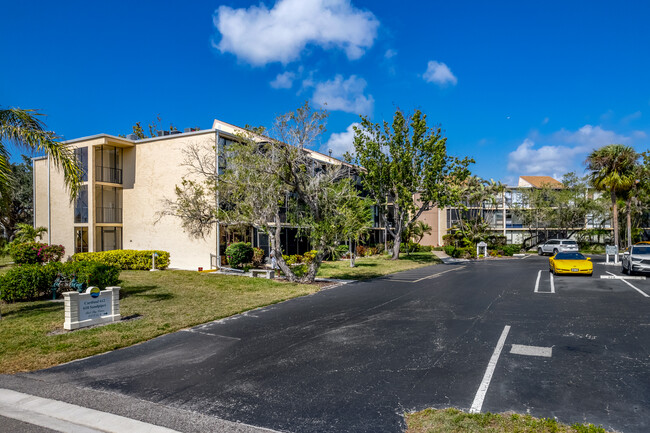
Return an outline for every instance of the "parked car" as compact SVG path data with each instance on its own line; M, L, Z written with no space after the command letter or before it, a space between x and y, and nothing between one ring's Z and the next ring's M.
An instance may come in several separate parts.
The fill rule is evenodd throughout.
M650 245L646 243L640 243L630 246L629 249L624 252L621 260L623 273L632 275L637 272L650 272Z
M578 252L579 248L577 242L573 240L561 239L551 239L542 245L538 247L538 252L539 256L547 254L555 255L559 252Z
M559 252L549 259L549 271L554 274L583 274L591 276L593 273L593 266L591 259L578 252Z

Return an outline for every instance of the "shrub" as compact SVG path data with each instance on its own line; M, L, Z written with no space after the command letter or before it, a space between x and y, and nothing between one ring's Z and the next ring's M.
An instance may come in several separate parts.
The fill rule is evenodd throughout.
M303 262L307 264L312 263L314 260L317 254L317 251L315 250L311 250L309 251L304 253L303 256Z
M66 251L62 245L49 245L45 243L33 242L25 242L23 243L12 243L9 248L9 253L16 264L35 264L52 262L56 262L60 261Z
M343 244L336 247L337 258L347 257L349 253L349 249L350 250L348 245Z
M231 243L227 248L225 252L227 257L228 264L232 267L236 268L241 267L245 264L249 263L253 260L254 253L253 249L250 243L243 242Z
M519 253L521 249L521 245L519 244L513 244L509 245L505 245L500 249L504 252L502 254L507 256L511 256L516 253Z
M110 250L112 251L81 253L77 253L72 256L72 261L77 262L94 262L117 267L122 270L146 270L151 269L152 254L157 252L158 256L155 259L156 269L166 269L169 265L169 260L170 256L168 252L157 250Z
M366 256L368 248L364 246L360 245L359 244L356 248L356 255L359 256Z
M263 266L264 262L264 250L260 249L261 248L254 247L253 250L253 254L252 263L253 267L259 268Z
M119 274L120 270L116 267L90 262L71 262L67 263L53 262L45 265L31 264L16 266L0 276L0 298L8 302L29 301L44 297L49 297L56 277L60 274L67 280L71 280L76 277L77 281L85 283L90 286L97 286L102 289L119 283ZM70 288L65 286L60 286L57 295Z

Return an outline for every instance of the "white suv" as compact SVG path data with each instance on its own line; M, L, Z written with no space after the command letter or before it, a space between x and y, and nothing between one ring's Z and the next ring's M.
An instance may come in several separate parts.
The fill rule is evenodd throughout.
M578 252L579 248L577 242L573 240L559 239L551 239L542 245L538 247L538 253L540 256L546 254L556 255L559 252Z

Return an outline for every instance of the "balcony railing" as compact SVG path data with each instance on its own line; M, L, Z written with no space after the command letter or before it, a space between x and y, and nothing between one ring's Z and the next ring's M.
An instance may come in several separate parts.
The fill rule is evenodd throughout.
M96 166L95 169L95 179L96 181L112 183L118 184L122 184L122 169L119 169L110 167Z
M96 223L122 223L122 208L100 207L96 207Z

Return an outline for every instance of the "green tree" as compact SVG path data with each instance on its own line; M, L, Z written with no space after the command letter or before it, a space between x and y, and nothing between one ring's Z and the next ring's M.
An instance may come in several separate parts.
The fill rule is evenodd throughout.
M23 162L19 164L13 163L11 166L12 174L10 180L10 188L4 192L0 194L0 223L8 240L12 240L17 229L17 223L28 223L32 221L33 214L32 168L31 161L27 157L23 155Z
M618 200L619 196L623 196L634 187L639 155L632 147L619 144L611 144L595 150L587 157L586 164L591 184L598 190L608 192L611 200L612 218L614 234L614 244L620 248L620 240L618 212Z
M457 203L458 199L453 186L462 183L470 174L468 166L475 161L468 158L460 159L447 155L446 140L442 135L441 128L428 128L425 116L418 109L411 117L405 117L401 111L397 109L391 126L385 121L381 124L373 124L365 117L361 117L360 127L355 127L355 154L350 158L364 169L360 173L364 188L376 202L381 209L380 214L387 231L393 238L392 260L398 260L404 230L417 220L423 212L435 206L443 207ZM389 213L392 217L393 227L389 223Z
M11 180L12 175L9 151L6 146L11 142L21 148L39 152L43 152L51 158L57 168L63 171L64 181L72 200L77 196L81 181L82 171L70 147L58 141L58 137L53 131L47 131L41 118L43 114L35 110L12 108L7 109L0 109L0 193L6 193L11 186Z
M269 235L270 248L280 268L290 281L312 282L326 253L344 237L360 232L359 216L349 210L358 208L357 193L350 179L354 168L348 165L321 165L307 149L316 144L323 130L327 112L313 110L307 103L295 111L275 118L272 140L243 130L237 141L226 150L227 162L225 172L217 176L214 161L214 148L202 148L198 145L188 146L185 164L189 169L188 177L176 189L176 200L168 200L166 213L180 217L185 230L195 236L203 236L211 231L217 223L254 226ZM299 228L299 234L307 238L316 254L304 275L296 275L291 267L287 265L282 256L281 241L282 228L287 223ZM218 192L219 206L215 203Z

